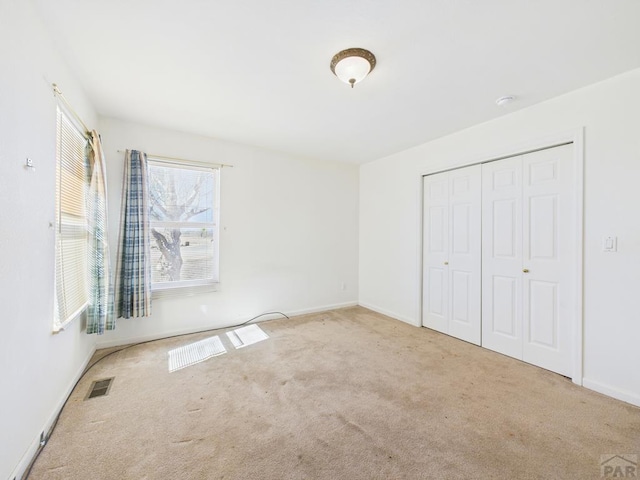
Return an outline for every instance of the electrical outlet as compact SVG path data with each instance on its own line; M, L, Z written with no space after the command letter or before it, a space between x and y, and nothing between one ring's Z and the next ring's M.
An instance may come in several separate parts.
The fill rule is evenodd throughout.
M346 282L342 282L341 285L341 289L342 291L346 291L347 287Z

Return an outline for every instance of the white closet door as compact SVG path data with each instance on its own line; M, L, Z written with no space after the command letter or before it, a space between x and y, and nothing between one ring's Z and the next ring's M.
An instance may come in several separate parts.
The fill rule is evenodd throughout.
M522 200L522 159L517 157L487 163L482 166L482 317L482 346L513 357L522 358Z
M572 185L572 145L564 146L522 155L523 167L523 269L529 272L523 274L523 360L567 376L571 374L571 327L573 323L573 306L575 302L575 289L572 284L573 261L572 242L575 225L575 203Z
M571 331L576 293L572 275L574 262L571 250L576 226L574 188L571 172L572 145L566 145L484 164L482 170L483 181L482 310L482 346L565 375L571 375Z
M478 165L424 177L423 256L423 325L436 330L479 345L481 326L481 252L480 248L481 208L481 167Z
M423 182L423 305L423 326L445 333L448 331L449 302L448 281L448 269L446 264L448 260L449 230L448 199L449 193L449 176L446 172L424 177Z
M448 333L453 336L478 345L481 341L481 166L477 165L449 172L449 279L449 326Z

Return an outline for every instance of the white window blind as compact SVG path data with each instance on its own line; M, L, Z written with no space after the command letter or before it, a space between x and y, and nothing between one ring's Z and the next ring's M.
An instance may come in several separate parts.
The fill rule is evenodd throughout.
M64 112L58 107L57 112L57 137L56 154L57 158L56 177L56 197L57 201L56 218L55 302L54 331L58 331L82 312L88 302L87 275L87 256L88 234L86 213L87 181L87 138L73 124Z
M218 283L219 205L219 168L184 163L160 161L149 157L149 189L152 271L152 287L155 292L182 287L196 287Z

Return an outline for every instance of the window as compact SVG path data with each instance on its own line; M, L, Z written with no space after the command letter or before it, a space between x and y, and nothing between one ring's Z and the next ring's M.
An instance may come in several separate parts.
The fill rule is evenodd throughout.
M87 253L88 233L86 216L87 178L87 138L73 124L67 115L59 107L57 111L56 174L56 235L55 278L55 300L54 331L58 331L82 312L86 306L88 301L87 278Z
M149 190L152 270L152 290L158 291L181 287L212 285L218 282L219 206L219 168L215 168L184 163L170 163L149 157L148 161L149 167Z

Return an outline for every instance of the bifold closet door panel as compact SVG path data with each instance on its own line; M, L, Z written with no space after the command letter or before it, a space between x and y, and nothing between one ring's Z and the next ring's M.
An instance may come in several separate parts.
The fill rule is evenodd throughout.
M487 163L482 165L482 346L513 357L522 359L522 160L519 156Z
M522 360L565 375L571 375L571 327L573 323L573 308L576 293L573 284L573 264L572 241L575 237L575 202L572 175L572 144L522 155L523 169L523 271L523 336Z
M481 165L449 171L449 237L450 241L448 262L449 276L449 334L453 336L478 345L481 343Z
M423 235L423 326L436 330L479 345L481 338L481 251L480 247L481 213L481 167L478 165L424 177Z
M449 237L449 200L449 174L446 172L423 177L423 183L423 312L422 325L440 332L447 333L449 312L448 269L447 269Z
M487 163L482 166L482 216L482 346L564 375L571 375L572 357L571 329L574 322L574 308L577 291L574 278L575 260L571 246L577 237L575 183L572 172L573 145L564 145Z

